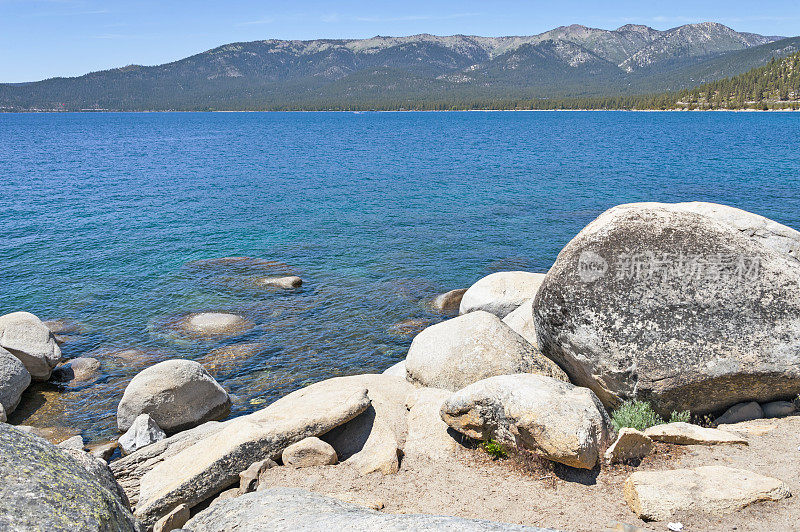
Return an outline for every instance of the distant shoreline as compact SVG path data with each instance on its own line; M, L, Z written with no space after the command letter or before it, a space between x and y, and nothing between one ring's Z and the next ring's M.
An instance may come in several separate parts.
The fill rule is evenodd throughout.
M231 114L240 113L341 113L348 114L387 113L453 113L476 112L496 113L519 112L627 112L652 113L705 113L712 112L735 113L787 113L800 112L800 109L693 109L595 109L583 108L581 109L473 109L439 110L434 109L420 110L267 110L150 110L143 111L129 110L72 110L68 111L48 110L0 111L0 115L5 114L138 114L173 113L227 113Z

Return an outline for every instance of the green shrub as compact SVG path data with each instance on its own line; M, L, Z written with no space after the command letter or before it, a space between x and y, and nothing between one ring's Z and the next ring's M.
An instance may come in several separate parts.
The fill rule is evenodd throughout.
M691 413L688 409L680 412L672 412L669 419L669 423L679 422L691 423Z
M488 439L490 440L483 441L480 445L483 450L495 459L504 459L508 457L508 453L504 446L493 439Z
M617 430L619 430L624 427L629 427L637 430L642 431L652 426L665 423L652 408L650 404L646 402L637 400L630 400L624 402L612 415L612 421Z

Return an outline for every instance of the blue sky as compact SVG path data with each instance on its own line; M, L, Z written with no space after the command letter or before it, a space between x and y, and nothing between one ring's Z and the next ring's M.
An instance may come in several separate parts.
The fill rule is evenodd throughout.
M562 25L575 23L610 29L629 23L645 24L660 29L709 20L723 23L739 31L791 36L800 35L800 0L657 1L512 1L434 0L376 1L352 0L336 2L301 0L279 2L244 0L217 1L87 0L0 0L0 82L32 81L55 76L69 76L133 63L150 65L171 61L230 42L266 39L360 38L378 35L408 35L417 33L497 35L531 35Z

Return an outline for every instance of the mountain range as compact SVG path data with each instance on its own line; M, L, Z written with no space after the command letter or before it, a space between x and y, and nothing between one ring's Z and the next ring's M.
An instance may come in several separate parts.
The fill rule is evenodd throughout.
M323 39L308 41L269 40L228 44L178 61L156 66L133 65L72 78L54 78L32 83L0 84L0 110L241 110L470 108L485 106L488 101L616 96L681 90L739 74L800 50L800 39L737 32L723 25L711 22L686 25L663 31L640 25L627 25L611 31L576 25L560 27L535 36L490 37L421 35L350 40Z

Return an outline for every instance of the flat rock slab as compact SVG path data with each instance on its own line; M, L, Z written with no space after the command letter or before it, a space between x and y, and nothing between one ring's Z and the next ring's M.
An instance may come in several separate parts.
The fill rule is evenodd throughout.
M344 530L355 532L378 531L386 532L419 530L436 531L542 531L546 529L479 520L442 516L408 514L404 515L386 514L321 495L294 488L274 488L251 493L220 502L197 514L184 527L193 532L216 532L224 530L235 530L239 532L296 531L296 530L325 532Z
M164 459L156 462L150 470L141 475L139 491L135 514L145 525L150 526L179 504L186 504L191 508L239 482L239 473L247 469L253 462L267 458L276 459L286 447L309 436L319 436L363 413L370 405L367 389L355 381L349 381L345 378L335 378L320 382L285 396L261 411L219 425L217 430L211 429L204 436Z
M744 470L721 466L704 466L693 469L681 469L666 471L636 471L626 481L624 487L624 497L630 508L643 520L663 521L668 519L677 512L700 512L718 515L732 512L759 501L774 501L792 496L783 481Z
M654 447L653 440L645 434L637 430L627 427L623 427L619 432L617 439L605 452L605 457L608 462L614 463L640 459L648 455Z
M737 435L723 430L701 427L697 425L681 422L676 422L653 426L645 430L643 433L653 440L668 443L684 445L705 445L728 444L748 444L747 440Z

